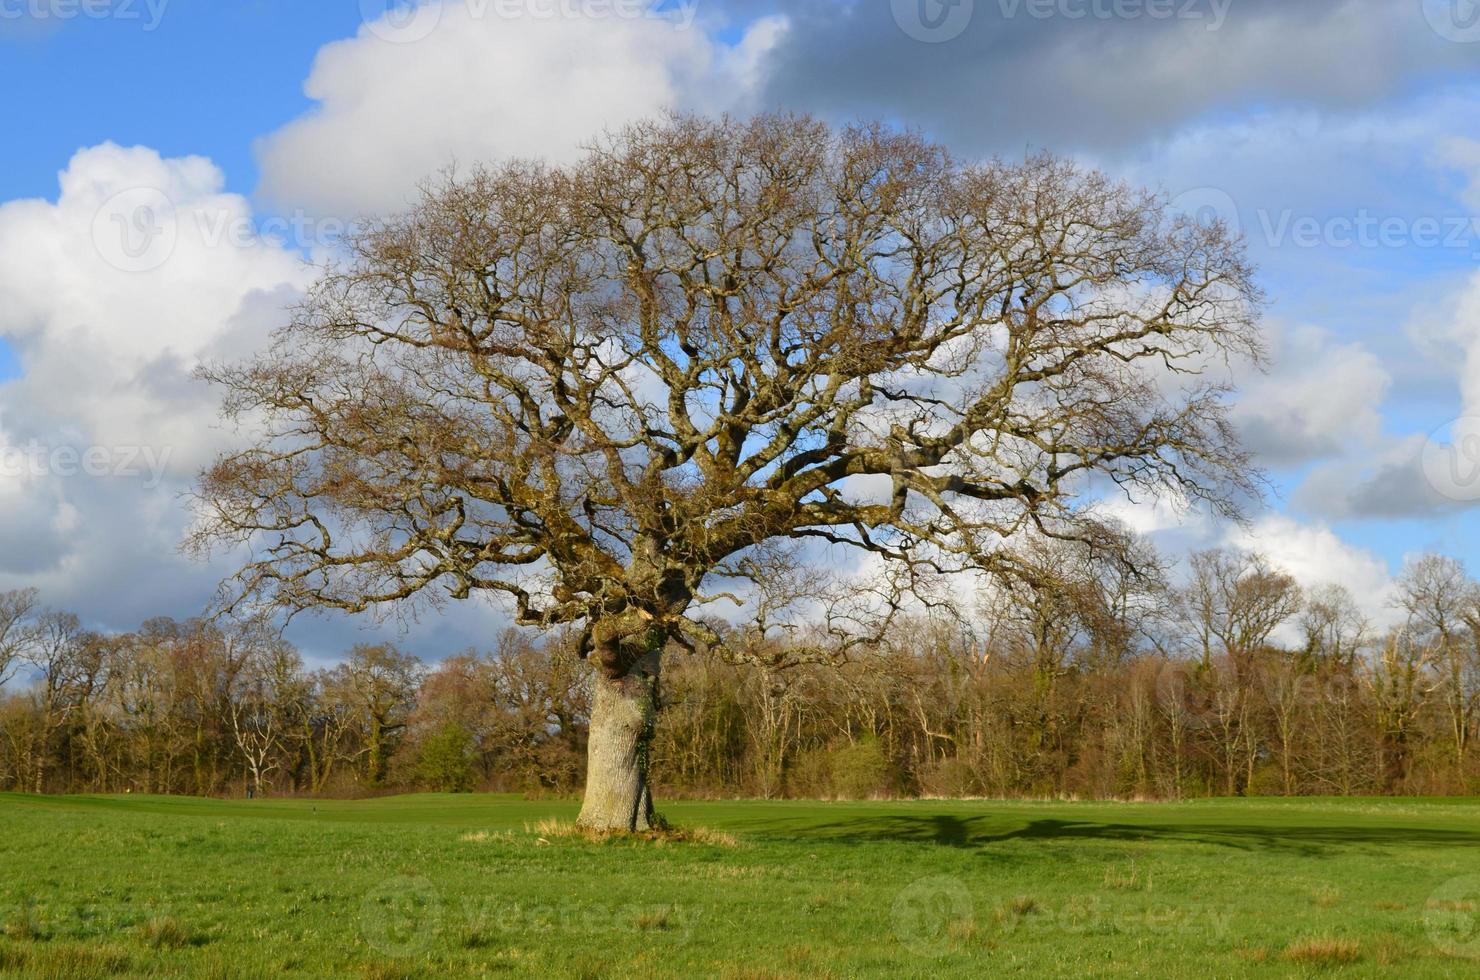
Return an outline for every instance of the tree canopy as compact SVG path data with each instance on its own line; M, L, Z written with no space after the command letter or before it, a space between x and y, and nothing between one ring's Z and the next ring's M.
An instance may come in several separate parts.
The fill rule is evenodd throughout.
M227 411L251 423L256 443L217 462L201 479L199 547L248 542L256 551L231 586L231 599L359 611L402 600L504 594L525 625L582 624L606 671L621 674L634 638L712 639L697 611L765 571L767 548L812 539L874 554L909 574L1012 567L1011 540L1023 533L1093 542L1105 529L1083 491L1093 476L1138 493L1170 493L1228 511L1255 482L1226 418L1220 359L1259 358L1258 295L1241 243L1223 226L1172 214L1162 199L1046 154L1015 162L962 162L917 134L872 125L837 129L805 117L766 115L747 120L677 117L634 125L597 141L574 165L510 162L428 182L415 206L354 236L261 358L206 372L228 390Z

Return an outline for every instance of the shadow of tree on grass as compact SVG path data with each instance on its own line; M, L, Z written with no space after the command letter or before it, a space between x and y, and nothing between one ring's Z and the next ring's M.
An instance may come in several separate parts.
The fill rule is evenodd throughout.
M842 843L915 842L962 849L982 849L1007 842L1029 840L1045 842L1095 840L1121 842L1182 842L1251 851L1262 850L1312 854L1331 848L1360 849L1370 847L1417 846L1480 848L1480 827L1473 831L1373 823L1350 825L1263 821L1246 824L1200 820L1138 823L1044 818L1017 823L998 814L975 817L946 814L875 814L852 819L798 826L785 819L750 827L751 833Z

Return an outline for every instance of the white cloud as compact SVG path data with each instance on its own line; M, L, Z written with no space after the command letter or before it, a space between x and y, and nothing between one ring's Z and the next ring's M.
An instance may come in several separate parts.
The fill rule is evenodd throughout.
M1379 627L1390 624L1393 577L1387 563L1377 554L1346 542L1324 522L1303 522L1285 515L1265 514L1244 525L1231 525L1211 519L1204 509L1182 510L1165 501L1130 502L1120 498L1101 502L1099 509L1153 542L1167 556L1178 560L1197 550L1220 547L1263 554L1276 567L1294 577L1301 586L1308 589L1327 584L1339 584L1348 588L1365 614Z
M1418 310L1407 327L1415 359L1426 358L1435 364L1459 397L1432 397L1423 431L1389 435L1368 441L1364 451L1328 461L1310 472L1294 497L1302 508L1330 517L1434 517L1471 507L1480 496L1480 453L1476 449L1480 420L1480 273L1474 273L1457 291ZM1332 385L1326 396L1335 403L1348 400L1342 389Z
M1343 541L1332 529L1321 523L1303 523L1282 515L1269 515L1244 528L1234 527L1227 533L1226 544L1241 550L1262 553L1274 566L1294 577L1305 589L1327 584L1341 584L1351 592L1362 612L1378 627L1392 624L1393 577L1387 563L1371 552Z
M1208 535L1211 524L1205 511L1191 507L1184 499L1171 494L1132 500L1121 493L1096 503L1094 508L1097 513L1116 521L1138 535L1152 537L1174 534L1202 537Z
M78 152L61 175L58 199L0 203L0 337L17 352L24 374L0 385L0 589L35 585L48 605L77 611L91 627L128 630L151 615L193 616L203 611L232 558L200 565L177 550L192 517L182 495L200 471L233 437L217 423L220 392L193 378L194 367L206 361L238 361L259 352L314 273L298 249L253 232L265 223L242 196L223 192L222 172L204 157L164 158L153 149L105 144ZM312 658L331 658L355 641L397 641L433 660L486 641L509 622L505 611L484 600L457 603L420 623L387 623L338 615L297 619L290 634Z
M1341 343L1326 329L1308 326L1291 329L1272 325L1267 331L1272 366L1268 374L1256 374L1243 378L1233 416L1260 464L1273 467L1293 465L1375 444L1380 437L1382 418L1380 410L1391 380L1380 360L1360 343Z
M197 157L165 159L152 149L105 144L78 152L61 176L57 200L22 200L0 205L0 335L18 355L24 374L0 388L0 586L41 585L49 601L105 617L109 609L129 618L177 608L182 593L199 601L210 593L211 573L192 567L175 553L187 515L178 494L223 443L215 423L218 395L191 377L199 362L259 346L287 303L306 282L310 270L297 254L265 241L217 239L222 226L252 227L252 213L244 198L223 192L222 174L210 161Z
M1455 365L1464 415L1480 415L1480 272L1476 272L1435 319L1414 324L1413 328L1438 356L1447 358ZM1461 355L1457 360L1453 356L1456 351Z
M714 42L697 23L687 27L661 17L497 17L493 5L445 3L427 36L395 44L378 22L364 26L356 37L321 48L305 88L318 107L259 142L264 192L270 199L339 214L394 210L405 204L417 183L454 161L469 163L524 155L564 161L601 130L672 108L704 111L745 110L759 80L759 61L785 30L784 18L755 21L734 47Z

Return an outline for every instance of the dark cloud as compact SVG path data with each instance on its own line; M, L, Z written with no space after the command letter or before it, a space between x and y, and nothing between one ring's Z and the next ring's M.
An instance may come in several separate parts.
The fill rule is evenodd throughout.
M1020 153L1026 148L1113 150L1169 134L1182 122L1233 109L1284 103L1341 109L1363 107L1405 92L1420 78L1480 65L1480 43L1462 43L1443 37L1418 2L1246 0L951 0L877 0L866 3L820 5L800 13L788 11L792 29L768 61L767 102L839 118L880 117L916 124L965 152ZM917 37L950 37L932 44Z
M1331 462L1315 469L1294 493L1292 502L1301 512L1332 520L1367 519L1380 520L1441 518L1472 508L1475 502L1441 492L1425 472L1422 457L1423 437L1409 437L1393 441L1367 461L1357 457Z

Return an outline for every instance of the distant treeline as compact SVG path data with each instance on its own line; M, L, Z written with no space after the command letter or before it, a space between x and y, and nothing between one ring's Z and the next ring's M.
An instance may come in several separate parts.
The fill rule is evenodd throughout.
M1457 561L1432 555L1408 564L1389 610L1368 610L1402 625L1378 632L1344 589L1306 589L1258 557L1211 551L1194 556L1189 584L1168 589L1157 574L1115 575L1070 553L1045 550L1036 558L1041 573L1000 588L968 621L940 618L897 622L881 644L843 649L805 628L777 639L734 628L724 650L666 656L653 764L660 795L851 797L910 795L1153 797L1254 794L1460 794L1480 788L1480 768L1471 752L1480 704L1480 592ZM126 636L90 634L73 615L39 610L34 592L0 595L0 728L0 789L45 792L353 795L416 789L572 793L583 780L589 678L573 635L504 634L491 650L457 655L430 668L390 646L357 646L331 670L307 670L298 652L265 626L153 620Z

